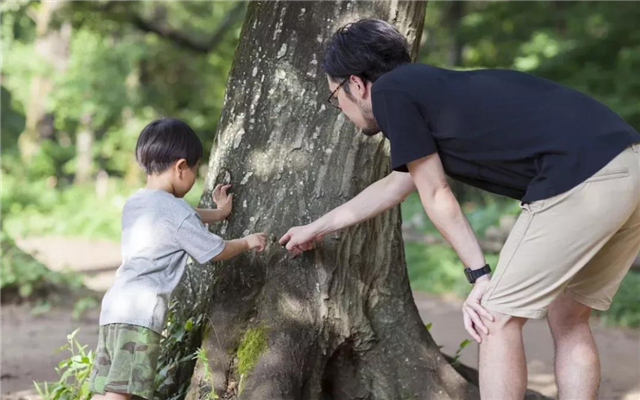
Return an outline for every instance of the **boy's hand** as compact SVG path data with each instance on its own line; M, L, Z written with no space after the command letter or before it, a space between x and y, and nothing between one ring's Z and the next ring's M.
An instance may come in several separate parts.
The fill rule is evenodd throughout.
M245 238L246 239L249 246L249 249L254 249L258 252L260 252L264 250L266 243L266 234L264 233L256 233L251 235L250 235Z
M214 188L214 191L212 193L212 200L216 205L218 209L225 213L226 217L230 214L232 210L232 206L233 194L228 194L227 191L231 186L230 184L225 185L219 184Z

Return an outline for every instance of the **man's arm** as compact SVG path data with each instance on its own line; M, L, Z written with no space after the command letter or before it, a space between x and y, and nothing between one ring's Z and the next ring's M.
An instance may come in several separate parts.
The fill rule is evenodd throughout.
M311 249L315 241L321 239L324 235L338 231L374 217L401 203L416 188L409 173L393 172L386 177L372 184L348 202L336 208L317 220L307 225L291 228L280 240L280 245L285 245L288 250L296 253Z
M482 268L486 263L480 246L476 237L452 192L447 182L439 155L435 153L409 163L408 168L419 193L424 208L429 218L443 236L451 245L464 265L472 269ZM465 329L476 341L481 342L481 338L477 331L481 330L486 334L490 333L482 320L481 316L491 321L494 317L481 306L481 301L489 286L491 280L488 274L477 279L473 289L463 305L463 318Z
M438 230L454 249L465 266L474 269L482 268L486 263L479 243L459 204L447 182L439 155L436 153L409 163L408 168L420 195L422 204L429 218Z

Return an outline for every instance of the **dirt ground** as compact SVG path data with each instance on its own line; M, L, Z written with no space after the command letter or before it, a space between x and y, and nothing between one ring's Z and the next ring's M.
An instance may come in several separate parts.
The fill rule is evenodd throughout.
M98 310L92 310L79 321L73 321L71 308L55 308L42 315L33 315L27 306L8 305L1 308L1 369L0 390L2 399L35 399L32 381L56 380L55 367L60 360L68 356L64 353L53 354L54 350L65 343L66 334L80 327L77 337L81 343L94 348L97 340L98 324ZM25 250L35 253L38 258L56 270L65 265L86 275L88 284L96 290L105 290L110 284L119 261L119 250L117 243L57 238L38 238L20 241L19 245ZM601 400L640 400L640 330L601 327L595 319L593 325L594 335L601 354L602 371ZM463 340L468 338L463 328L459 300L437 297L421 293L414 293L415 300L425 323L432 323L431 333L447 354L453 354ZM532 320L527 323L524 332L529 374L529 387L552 397L557 394L553 373L553 344L546 322ZM462 353L461 362L477 368L477 344L470 344Z

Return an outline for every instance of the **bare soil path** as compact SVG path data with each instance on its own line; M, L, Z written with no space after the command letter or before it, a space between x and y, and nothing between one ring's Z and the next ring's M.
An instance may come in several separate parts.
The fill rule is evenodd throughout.
M70 308L55 308L42 315L33 315L27 306L8 305L1 308L1 370L0 389L2 399L35 399L32 382L56 379L55 367L60 360L68 356L64 353L53 354L54 350L65 343L66 335L76 329L81 328L77 338L92 349L96 346L98 327L98 310L92 310L79 321L73 321ZM65 267L82 273L85 277L85 283L92 289L103 292L110 286L116 269L120 263L120 253L118 244L113 242L59 237L41 237L19 240L17 245L33 254L51 268L59 270ZM601 353L603 377L600 396L601 400L640 400L640 330L603 327L595 319L592 325L597 344ZM425 324L432 323L431 333L447 354L454 354L460 342L468 338L462 324L461 303L459 299L437 297L422 293L414 293L415 300ZM550 396L555 396L557 392L553 375L553 343L545 320L538 321L532 320L525 327L525 347L528 357L529 387ZM462 351L461 362L477 368L477 345L473 342Z

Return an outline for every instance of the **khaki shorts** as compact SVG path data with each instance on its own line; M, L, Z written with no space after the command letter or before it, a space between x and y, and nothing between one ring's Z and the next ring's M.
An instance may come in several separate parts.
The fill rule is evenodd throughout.
M553 300L563 293L580 303L597 310L607 310L624 277L640 250L640 144L635 144L624 151L593 176L568 192L546 199L522 205L523 210L501 252L498 265L482 302L486 309L500 313L525 318L543 318Z

